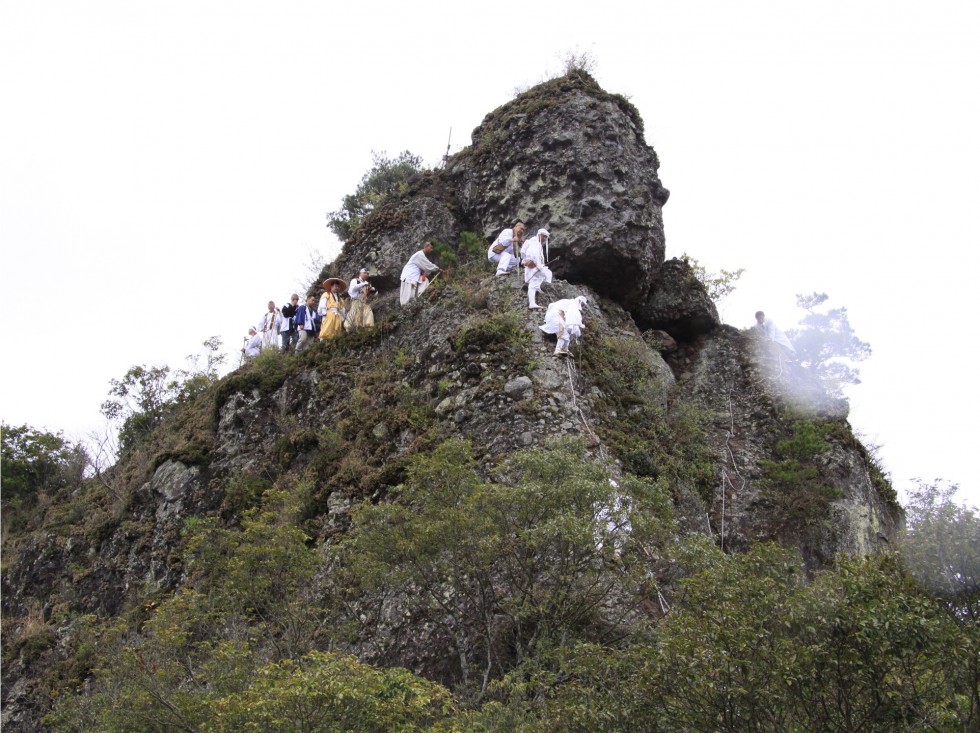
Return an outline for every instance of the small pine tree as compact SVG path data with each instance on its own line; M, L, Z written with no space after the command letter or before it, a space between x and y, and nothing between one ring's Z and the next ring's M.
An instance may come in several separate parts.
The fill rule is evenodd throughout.
M393 158L388 158L385 152L379 153L372 151L373 167L365 173L355 192L344 197L342 201L341 208L328 214L328 226L341 241L349 240L363 220L381 204L387 196L404 189L407 185L408 178L422 170L422 158L406 150Z
M830 297L823 293L814 293L807 295L797 294L797 305L807 311L798 328L786 333L793 344L800 364L813 372L831 396L842 397L844 384L860 384L859 371L853 364L868 358L871 353L871 346L857 337L849 321L846 307L820 309Z

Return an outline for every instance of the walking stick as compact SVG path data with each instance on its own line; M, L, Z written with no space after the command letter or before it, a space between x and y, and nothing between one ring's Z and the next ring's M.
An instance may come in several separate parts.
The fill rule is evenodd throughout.
M422 297L420 296L425 294L424 293L428 291L428 289L437 277L441 274L442 270L441 269L435 273L432 277L427 279L427 283L426 287L418 297Z
M517 278L514 287L518 289L522 287L523 264L519 255L519 246L524 241L515 234L512 240L513 254L516 263L515 268Z

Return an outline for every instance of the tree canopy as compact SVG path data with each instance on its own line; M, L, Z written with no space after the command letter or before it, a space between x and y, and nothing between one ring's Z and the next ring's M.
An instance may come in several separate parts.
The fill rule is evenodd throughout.
M328 226L341 241L349 240L354 232L364 219L379 206L384 199L391 194L403 190L407 183L408 178L422 170L422 158L407 150L390 159L385 152L372 152L373 165L364 175L355 192L344 197L340 209L327 214Z
M0 493L2 497L3 525L5 530L22 524L31 508L35 505L39 496L46 493L51 494L81 481L88 462L88 456L81 446L66 439L62 434L43 431L27 425L13 426L4 423L0 428L2 435L2 450L0 454Z
M860 384L859 371L854 364L871 356L871 346L857 337L851 324L845 307L830 308L824 306L829 299L828 294L815 292L807 295L797 294L797 305L806 311L797 328L787 332L801 365L810 369L823 384L828 393L834 396L842 396L844 386L848 384Z

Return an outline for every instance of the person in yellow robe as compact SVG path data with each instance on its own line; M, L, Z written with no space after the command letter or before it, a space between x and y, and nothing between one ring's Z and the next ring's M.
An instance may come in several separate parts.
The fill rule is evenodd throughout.
M319 335L319 339L330 339L342 334L345 315L341 298L341 293L346 285L345 281L338 278L329 278L323 282L324 292L320 298L318 311L322 318L322 323Z

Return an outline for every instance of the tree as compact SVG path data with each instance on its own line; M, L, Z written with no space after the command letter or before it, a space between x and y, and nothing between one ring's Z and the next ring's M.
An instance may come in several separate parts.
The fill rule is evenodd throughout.
M617 485L611 482L606 468L585 458L583 444L569 441L553 444L549 450L528 450L514 455L508 481L490 484L481 481L468 444L451 439L409 467L409 480L398 488L399 502L360 505L354 512L354 526L340 547L352 581L376 595L393 597L417 619L427 615L456 649L463 693L479 697L486 693L490 679L534 656L540 649L560 639L618 637L622 632L622 622L635 613L645 575L639 563L624 564L620 559L641 545L653 547L672 520L667 492L649 482L627 476Z
M176 375L179 384L178 389L179 399L189 399L199 394L219 379L219 369L226 361L227 355L221 352L223 344L220 336L212 336L201 343L205 348L204 354L191 354L186 357L188 368L177 370Z
M744 274L745 269L730 270L722 269L718 272L710 272L699 261L685 253L681 258L691 269L696 279L704 285L709 297L716 303L729 295L735 290L737 280Z
M67 441L60 432L56 434L38 430L27 425L11 426L4 423L0 428L2 435L2 452L0 456L0 483L4 511L32 505L41 492L53 492L80 481L87 464L87 456L82 447Z
M743 554L714 554L705 568L682 580L671 611L648 638L633 638L631 645L576 645L558 661L556 673L529 675L510 684L508 706L533 722L504 730L562 731L567 733L642 731L657 733L774 733L778 731L797 733L907 733L931 731L974 731L976 721L964 700L976 689L962 672L977 655L968 630L956 624L909 580L892 557L846 559L808 580L799 556L761 543ZM490 726L474 730L499 730Z
M906 506L907 524L900 549L909 569L925 588L948 603L956 616L980 625L980 515L975 508L958 504L954 499L959 486L939 481L929 483L919 480L917 488L909 492L909 500Z
M394 158L388 158L386 152L379 153L372 151L373 167L364 174L355 192L344 197L340 209L328 214L328 226L342 242L350 239L354 232L364 219L382 203L385 198L393 193L404 190L407 185L408 178L422 170L422 158L406 150Z
M178 391L175 382L169 379L170 366L150 367L144 365L135 365L128 370L122 378L110 380L109 398L101 405L101 413L111 422L119 423L119 444L121 453L126 453L146 439L149 435L163 420L169 407L177 397Z
M797 305L807 312L800 322L800 327L786 332L796 351L800 364L813 372L830 395L837 397L843 396L843 385L860 383L859 372L854 363L868 358L871 353L871 346L857 337L849 321L846 307L820 309L830 297L823 293L814 293L807 295L797 294Z
M220 352L222 345L220 337L214 336L203 342L205 355L188 355L188 368L177 370L172 379L170 366L158 366L136 365L131 367L122 378L110 380L109 398L102 404L100 411L108 421L119 425L118 443L120 453L126 453L144 441L157 426L161 424L174 405L193 399L219 378L218 368L225 360L225 355Z

